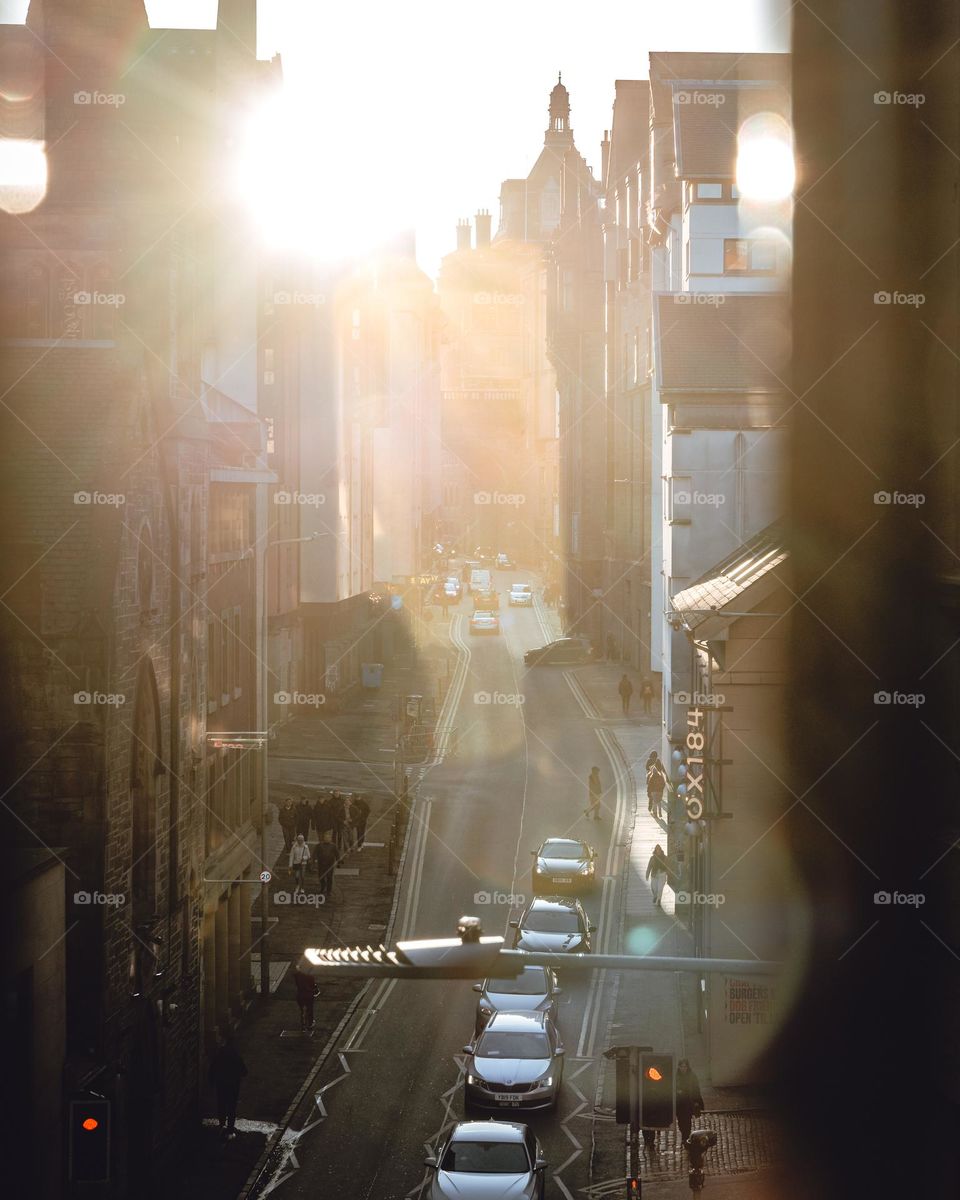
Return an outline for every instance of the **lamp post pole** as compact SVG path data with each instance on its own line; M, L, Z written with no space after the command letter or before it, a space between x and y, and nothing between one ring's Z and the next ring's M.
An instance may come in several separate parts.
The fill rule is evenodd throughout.
M266 1003L270 995L269 905L271 870L268 861L267 834L267 818L269 787L268 758L268 714L269 710L268 697L269 655L268 644L269 580L269 554L272 547L313 541L320 535L315 532L307 536L283 539L267 544L263 557L261 616L261 662L260 666L261 684L259 698L260 713L259 731L262 736L261 749L261 780L260 831L261 889L260 988L261 1002Z

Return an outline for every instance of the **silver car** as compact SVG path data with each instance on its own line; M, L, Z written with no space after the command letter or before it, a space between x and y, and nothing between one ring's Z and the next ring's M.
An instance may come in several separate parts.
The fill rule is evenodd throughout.
M475 1023L475 1035L478 1036L492 1015L499 1011L544 1011L556 1022L558 1014L558 998L562 993L553 970L540 966L525 966L516 978L502 979L488 978L482 983L475 984L473 990L479 993Z
M563 838L547 838L537 850L531 851L535 858L532 874L532 882L534 894L546 892L556 893L562 889L585 889L593 887L596 879L596 853L593 847L577 839Z
M589 921L579 900L574 897L554 896L534 897L520 918L509 922L515 929L513 948L529 951L557 953L585 953L593 951L590 935L596 929Z
M466 1113L477 1108L547 1109L556 1107L562 1078L564 1049L556 1026L545 1012L497 1012L491 1018L476 1043L465 1046L464 1105Z
M435 1171L429 1195L432 1200L543 1200L546 1165L538 1140L530 1128L518 1123L491 1120L458 1123L437 1155L425 1158L425 1165Z

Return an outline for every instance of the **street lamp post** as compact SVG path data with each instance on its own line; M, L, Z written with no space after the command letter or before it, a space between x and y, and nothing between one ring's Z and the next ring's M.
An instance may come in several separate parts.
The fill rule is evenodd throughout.
M316 531L307 536L283 539L267 544L263 559L261 619L261 685L259 693L260 719L258 723L262 734L261 768L260 845L261 870L260 874L261 888L260 991L262 1003L268 1001L270 993L269 902L271 871L267 861L267 815L269 788L268 761L268 713L269 709L268 698L269 652L268 647L268 598L269 585L268 574L270 549L276 546L314 541L320 536Z

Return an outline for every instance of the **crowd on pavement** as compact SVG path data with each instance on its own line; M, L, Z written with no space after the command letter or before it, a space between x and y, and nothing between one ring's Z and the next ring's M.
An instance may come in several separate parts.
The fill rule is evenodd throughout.
M297 800L290 795L279 806L279 820L284 840L284 852L294 883L294 894L304 892L311 867L316 871L318 890L325 900L330 897L334 870L338 862L355 850L362 848L371 806L363 793L347 793L334 788L320 793L312 803L303 795ZM311 833L315 834L316 842L311 850Z

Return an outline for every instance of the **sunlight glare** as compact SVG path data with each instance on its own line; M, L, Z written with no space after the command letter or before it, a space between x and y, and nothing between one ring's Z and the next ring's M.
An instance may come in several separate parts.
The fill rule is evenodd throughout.
M795 183L795 168L791 128L784 118L775 113L758 113L743 122L738 135L738 153L736 167L736 182L741 195L748 200L774 202L785 200L791 196Z
M21 214L34 210L45 197L47 188L47 159L44 141L30 139L0 138L0 209L11 214Z

